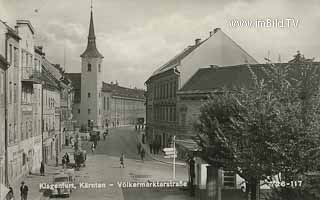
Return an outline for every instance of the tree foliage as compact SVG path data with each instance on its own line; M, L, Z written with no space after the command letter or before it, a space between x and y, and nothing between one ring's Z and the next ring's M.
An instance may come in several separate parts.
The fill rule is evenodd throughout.
M224 88L212 94L210 100L202 106L199 119L195 126L199 133L200 144L203 150L203 157L212 165L233 170L248 182L249 186L255 187L260 181L280 174L283 181L295 180L307 172L319 170L320 124L320 66L310 60L301 62L291 62L287 64L271 65L253 69L248 65L252 80L252 85L245 87ZM257 77L256 70L262 70L263 77Z

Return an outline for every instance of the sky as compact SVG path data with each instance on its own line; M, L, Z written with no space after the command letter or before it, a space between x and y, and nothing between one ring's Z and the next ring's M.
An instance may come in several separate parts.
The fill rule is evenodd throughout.
M144 88L144 83L154 71L188 46L193 44L196 38L206 39L214 28L220 28L260 63L265 63L265 57L269 57L273 62L280 59L283 63L291 59L298 50L308 58L315 58L318 62L320 58L320 41L319 37L320 29L320 0L314 0L305 1L297 0L159 0L93 0L94 23L98 50L104 55L103 68L103 74L105 82L118 81L121 86ZM16 19L26 19L30 20L36 31L37 44L43 46L47 57L52 63L59 63L65 66L66 72L80 72L81 66L80 54L86 49L90 15L90 0L0 0L0 19L14 27ZM257 20L265 22L279 22L272 25L251 26L249 22L255 24Z

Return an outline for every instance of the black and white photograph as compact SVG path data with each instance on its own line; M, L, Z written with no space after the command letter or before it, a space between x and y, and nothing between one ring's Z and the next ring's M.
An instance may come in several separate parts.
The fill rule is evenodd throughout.
M320 200L320 0L274 0L47 0L0 0L0 200L52 200L56 199L85 200Z

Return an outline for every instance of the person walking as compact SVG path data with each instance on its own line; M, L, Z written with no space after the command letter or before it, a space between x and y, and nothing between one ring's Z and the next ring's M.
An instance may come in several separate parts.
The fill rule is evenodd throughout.
M14 200L14 196L13 189L12 187L9 187L9 191L6 196L6 200Z
M91 146L92 154L95 150L95 144L93 142Z
M124 169L124 155L125 154L121 153L120 160L120 168L123 167Z
M138 153L139 155L141 152L141 143L138 141L137 147Z
M70 162L69 155L66 151L65 155L65 159L66 169L67 167Z
M24 181L22 181L21 184L20 188L21 200L27 200L28 192L28 187L29 186L25 185Z
M144 161L145 153L145 151L143 147L140 154L141 158L141 160Z
M66 157L64 155L62 158L62 164L63 170L65 168L66 162Z
M45 176L45 168L44 163L45 162L41 161L40 170L40 174L41 176Z

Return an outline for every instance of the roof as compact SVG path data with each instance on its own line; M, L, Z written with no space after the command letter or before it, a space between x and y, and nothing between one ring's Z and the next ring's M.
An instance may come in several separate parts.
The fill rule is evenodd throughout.
M108 92L111 92L113 96L117 96L121 97L130 98L141 99L145 99L144 92L145 94L145 91L140 89L133 89L120 86L117 84L111 84L103 82L102 92L103 91Z
M33 35L35 33L34 29L30 21L28 20L18 20L16 21L18 25L21 24L26 24L29 28Z
M96 40L94 29L93 17L93 13L91 10L90 21L89 29L88 42L87 47L85 51L81 54L81 57L102 58L103 58L103 55L98 51L96 47L96 43L95 38Z
M66 77L69 79L70 79L72 87L76 90L81 90L81 73L65 73Z
M8 32L7 33L15 39L18 40L22 39L21 38L15 30L8 25L7 24L7 23L1 20L0 21L1 22L6 26Z
M216 67L200 68L189 80L180 90L180 92L201 92L210 91L221 88L226 87L242 86L249 87L253 84L252 74L251 73L248 66L250 67L257 77L259 79L266 79L267 77L264 68L270 67L270 64L256 64L254 65L244 65L228 66L220 68L221 67ZM300 76L299 71L299 67L302 63L295 63L290 67L295 67L296 69L291 71L290 73L292 77L296 76ZM288 65L288 63L277 63L278 67ZM319 63L314 63L318 65L320 70Z
M214 33L204 40L198 44L193 45L189 46L180 53L171 59L165 64L159 68L154 72L150 78L160 73L164 72L177 66L181 63L181 61L189 55L191 55L200 47L205 43L209 41L213 40L212 46L213 45L215 46L209 50L213 52L212 53L217 55L215 56L220 58L216 60L218 65L224 66L228 63L239 63L239 59L243 63L257 64L259 63L242 48L226 34L219 28L217 28ZM235 55L231 55L228 53L234 54L236 50L237 53Z
M191 45L189 46L177 55L171 59L165 64L159 68L155 71L153 72L152 76L153 76L166 71L173 68L178 65L180 61L188 55L200 45L201 43L197 45ZM204 42L203 40L202 44Z
M40 77L41 81L45 82L45 85L47 86L56 87L54 88L59 88L59 85L58 84L50 72L43 66L42 67L41 75Z

